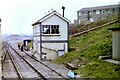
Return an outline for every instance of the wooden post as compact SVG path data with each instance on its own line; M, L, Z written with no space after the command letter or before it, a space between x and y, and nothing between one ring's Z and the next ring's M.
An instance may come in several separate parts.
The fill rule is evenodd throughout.
M40 27L39 25L40 33L40 52L39 57L40 55L40 60L42 60L42 30L41 32L42 27L41 29L42 25L41 27L41 22L39 23Z

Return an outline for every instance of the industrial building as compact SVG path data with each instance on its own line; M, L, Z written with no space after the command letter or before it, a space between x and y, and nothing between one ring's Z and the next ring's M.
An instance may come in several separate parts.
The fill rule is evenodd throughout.
M40 19L36 22L32 24L33 28L33 49L34 53L38 54L39 56L40 54L40 60L44 59L51 60L55 59L60 56L67 52L68 52L69 42L68 44L69 38L68 29L70 21L66 18L64 17L64 13L63 11L63 15L62 15L55 11L52 11L52 12L48 14L42 18Z
M80 23L93 22L99 20L103 20L111 18L115 18L118 17L119 5L117 4L115 5L111 5L103 6L91 7L83 8L77 11L77 23L80 24Z

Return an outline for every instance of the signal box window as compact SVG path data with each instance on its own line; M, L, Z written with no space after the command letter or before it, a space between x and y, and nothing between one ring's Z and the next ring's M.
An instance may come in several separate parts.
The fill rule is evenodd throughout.
M45 34L59 34L59 25L42 25L42 33Z
M50 34L50 25L43 25L43 31L42 29L43 34Z
M51 25L51 34L59 34L59 25Z

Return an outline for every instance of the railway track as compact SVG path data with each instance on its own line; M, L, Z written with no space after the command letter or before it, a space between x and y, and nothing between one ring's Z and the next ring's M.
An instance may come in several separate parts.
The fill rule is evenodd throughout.
M2 57L2 62L1 60L2 64L2 79L5 80L3 79L14 78L18 78L18 76L15 70L14 65L13 66L11 59L10 61L10 56L8 54L8 45L7 47L5 43L3 46L4 46L2 49L3 54Z
M23 80L28 79L41 79L41 77L32 67L27 64L26 63L21 57L17 54L8 46L9 47L5 50L9 51L5 54L7 54L6 57L3 62L4 62L4 70L3 79L12 79L10 78L15 79Z
M4 61L6 57L6 55L8 51L7 46L5 46L6 44L5 42L4 45L2 47L2 51L3 53L2 58L3 60L1 61Z
M35 73L37 73L38 77L44 80L46 80L52 78L61 78L68 79L68 77L63 75L51 68L45 64L31 57L31 56L24 52L19 52L19 51L14 49L12 46L8 45L9 47L8 53L10 57L10 61L11 60L13 65L15 65L13 66L18 68L15 68L16 71L19 78L20 80L21 78L21 80L25 78L24 74L23 76L24 72L23 74L20 69L21 69L21 68L17 66L21 66L19 65L21 64L22 67L24 65L22 64L21 63L25 63L23 64L29 66L34 72ZM19 63L17 62L21 62Z
M19 69L16 63L15 61L14 63L14 60L11 54L10 55L10 51L8 51L8 54L13 65L15 69L18 76L18 79L23 80L23 78L22 74L21 74Z

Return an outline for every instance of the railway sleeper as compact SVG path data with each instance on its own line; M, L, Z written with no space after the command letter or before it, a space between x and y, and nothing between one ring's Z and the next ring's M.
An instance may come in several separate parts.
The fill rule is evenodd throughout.
M66 65L65 66L70 69L73 70L77 70L78 68L72 64L70 63L66 63Z

